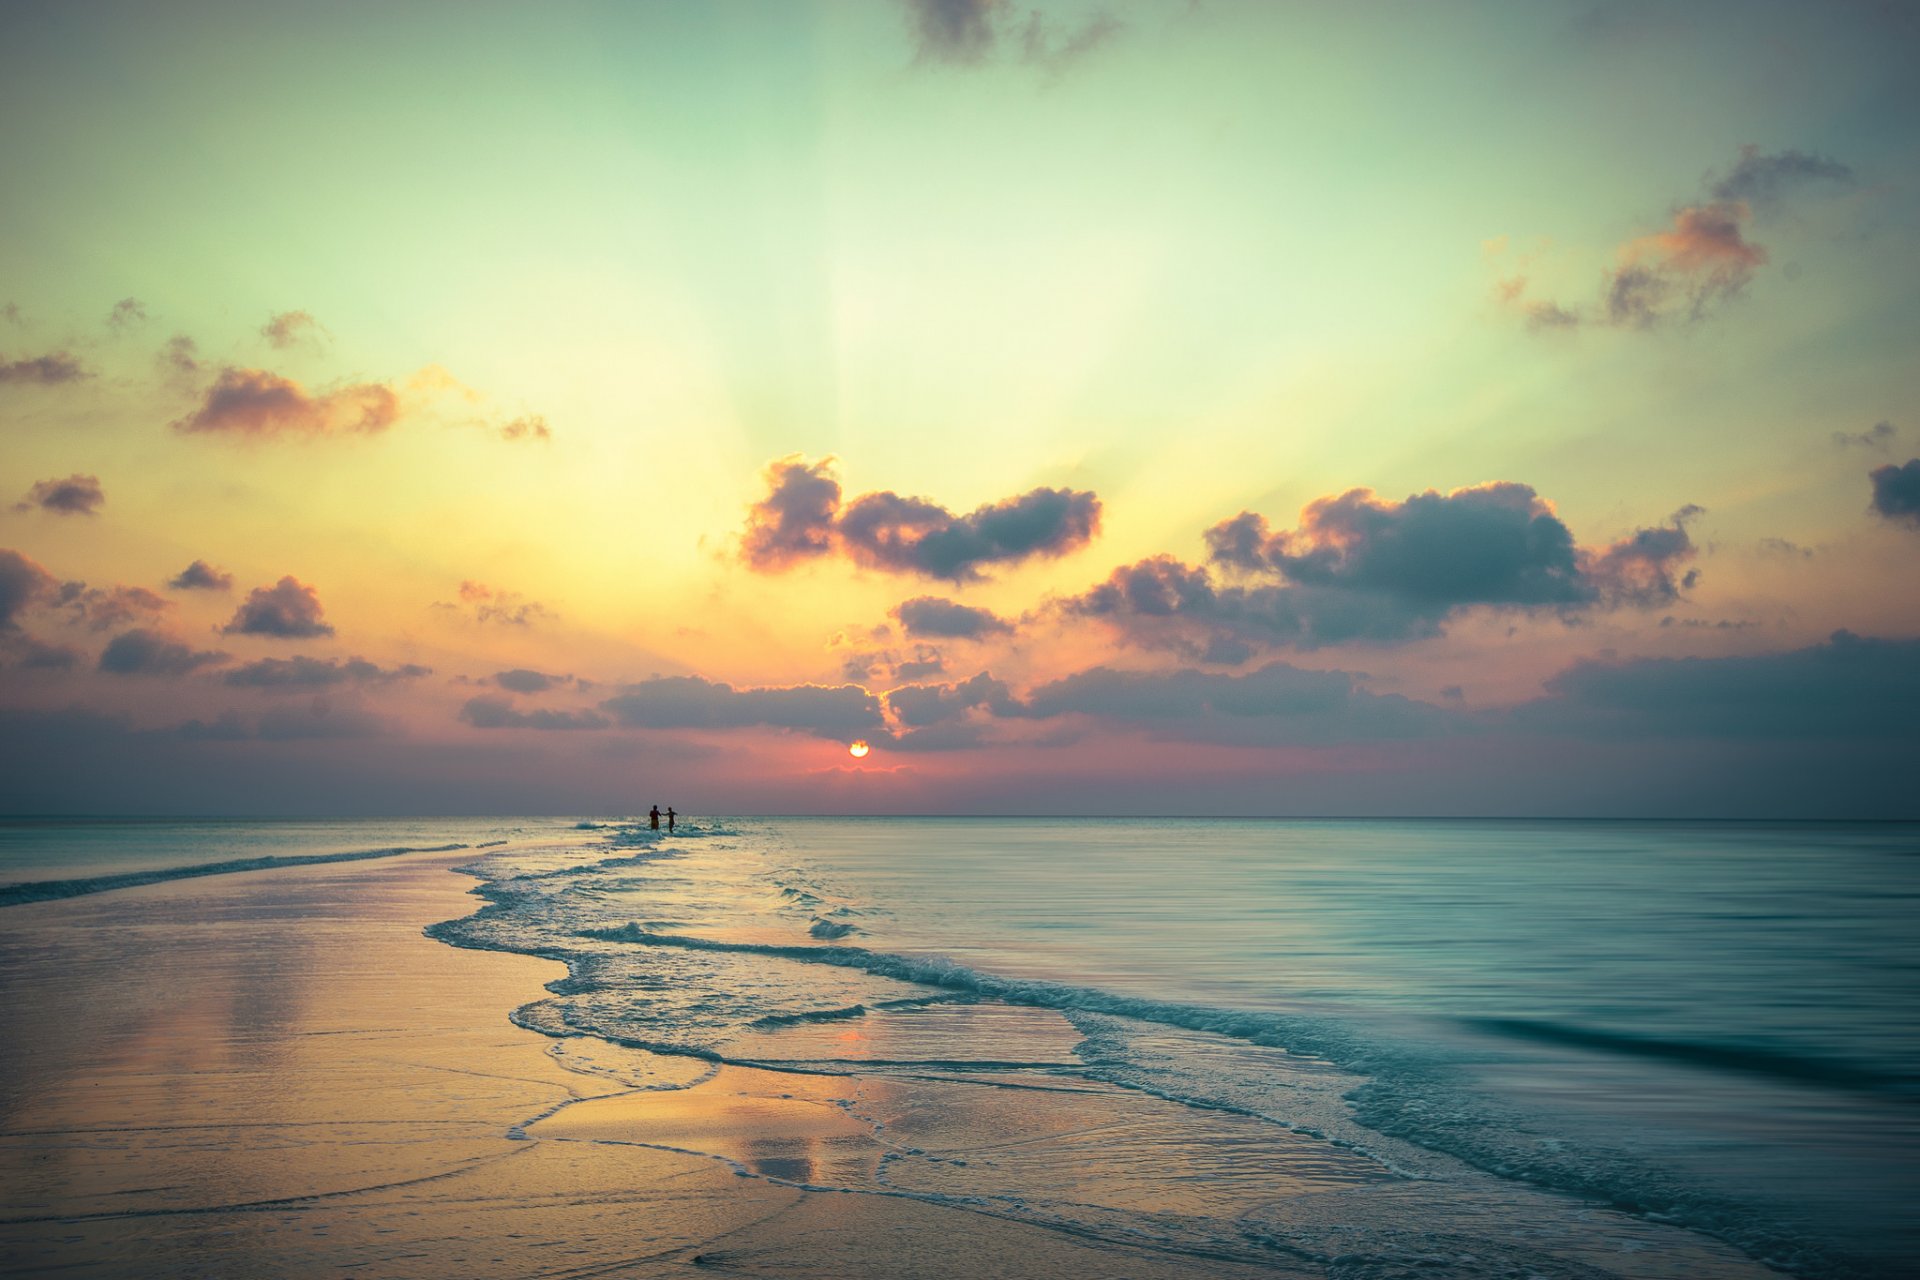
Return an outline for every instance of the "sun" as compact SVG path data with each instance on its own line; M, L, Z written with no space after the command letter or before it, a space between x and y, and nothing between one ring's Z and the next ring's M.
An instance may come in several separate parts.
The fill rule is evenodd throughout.
M855 758L862 758L868 755L871 749L870 744L865 740L857 740L849 744L848 749L849 754Z

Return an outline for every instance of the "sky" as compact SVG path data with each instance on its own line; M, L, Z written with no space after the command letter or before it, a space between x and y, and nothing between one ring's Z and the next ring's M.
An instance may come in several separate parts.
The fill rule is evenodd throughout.
M1220 0L861 0L572 4L0 4L0 631L0 812L97 814L694 813L1040 813L1920 818L1920 121L1920 10L1896 2L1239 4Z

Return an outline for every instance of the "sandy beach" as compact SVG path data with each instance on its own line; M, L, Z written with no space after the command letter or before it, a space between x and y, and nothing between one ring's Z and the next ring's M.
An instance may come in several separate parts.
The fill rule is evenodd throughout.
M710 1074L701 1064L603 1047L581 1054L508 1024L507 1013L561 973L553 962L453 949L422 936L423 925L471 910L470 879L448 873L459 853L188 880L12 909L0 923L0 965L9 991L0 1149L0 1243L10 1274L161 1275L579 1276L672 1274L693 1263L764 1275L1233 1275L1242 1268L1164 1257L899 1197L810 1194L708 1157L634 1144L715 1145L791 1178L860 1144L863 1128L834 1103L847 1082L725 1072L690 1092L646 1092L595 1075L617 1056L620 1073L670 1087Z

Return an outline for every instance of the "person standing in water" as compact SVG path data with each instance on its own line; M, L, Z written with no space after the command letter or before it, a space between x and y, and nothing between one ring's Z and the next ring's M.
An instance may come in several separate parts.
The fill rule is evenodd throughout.
M676 815L675 811L670 804L666 811L667 823L667 829L670 834L674 831Z
M661 811L656 803L650 810L650 828L656 831L660 829L660 825Z

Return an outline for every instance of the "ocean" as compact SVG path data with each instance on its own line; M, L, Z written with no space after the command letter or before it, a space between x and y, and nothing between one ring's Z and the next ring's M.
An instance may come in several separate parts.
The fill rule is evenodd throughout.
M249 864L466 844L479 910L428 930L444 943L563 959L569 975L512 1016L580 1070L637 1089L680 1089L725 1065L890 1082L893 1111L869 1121L888 1147L876 1168L774 1143L692 1146L752 1176L820 1190L903 1196L1206 1259L1314 1258L1339 1277L1391 1276L1411 1256L1444 1277L1705 1274L1677 1238L1712 1238L1786 1272L1817 1278L1910 1275L1920 1254L1916 1227L1920 932L1912 929L1920 825L1884 824L875 818L695 818L670 836L636 821L484 820L284 824L0 823L0 880L61 883L62 895L199 862Z

